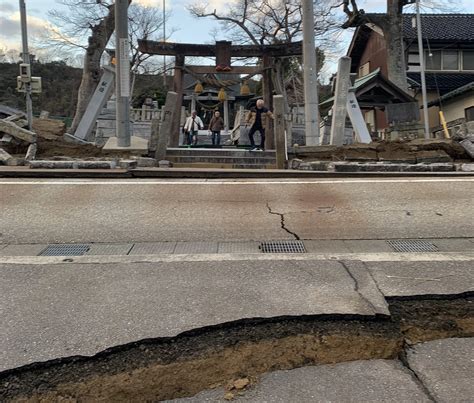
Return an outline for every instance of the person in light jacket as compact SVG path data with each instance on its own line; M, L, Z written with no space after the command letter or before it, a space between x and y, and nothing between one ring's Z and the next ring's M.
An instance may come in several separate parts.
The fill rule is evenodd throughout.
M262 99L258 99L256 103L256 107L251 109L246 119L245 123L246 127L250 125L250 129L248 134L251 147L251 151L263 151L265 146L265 130L269 130L270 119L273 119L273 115L271 111L266 108ZM261 135L261 140L259 149L256 147L254 139L254 132L259 131Z
M215 111L214 115L211 120L209 124L209 131L212 135L212 145L220 145L220 133L222 129L223 131L224 126L224 122L221 116L219 111Z
M191 117L188 117L184 126L184 129L186 137L186 145L197 145L198 139L198 130L204 127L203 123L200 117L198 116L196 111L192 111Z

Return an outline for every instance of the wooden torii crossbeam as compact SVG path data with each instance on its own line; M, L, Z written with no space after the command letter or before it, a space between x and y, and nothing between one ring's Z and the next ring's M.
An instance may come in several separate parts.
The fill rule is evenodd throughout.
M271 107L272 101L272 75L273 58L302 55L302 42L267 45L234 45L229 41L217 41L215 45L160 42L142 39L138 41L140 52L154 55L175 56L174 90L178 95L178 104L182 104L183 98L183 84L185 60L185 56L198 57L216 57L216 66L185 66L191 71L196 74L226 73L231 74L262 74L263 82L263 98L267 106ZM231 66L232 57L246 57L262 59L262 66ZM171 146L177 146L179 135L179 114L176 114L175 121L172 126ZM226 70L220 70L222 66Z

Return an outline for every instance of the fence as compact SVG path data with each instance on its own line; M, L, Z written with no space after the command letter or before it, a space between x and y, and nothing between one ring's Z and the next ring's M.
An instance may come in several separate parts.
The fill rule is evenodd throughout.
M146 122L150 121L154 119L161 119L161 109L138 108L137 108L132 108L130 111L130 116L132 120L136 122L138 121L142 121Z

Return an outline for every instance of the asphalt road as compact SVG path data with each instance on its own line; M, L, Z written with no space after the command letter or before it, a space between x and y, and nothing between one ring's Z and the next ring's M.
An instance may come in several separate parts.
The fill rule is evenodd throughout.
M474 237L474 219L472 214L474 178L402 178L398 179L259 180L107 180L1 180L0 185L0 243L111 242L196 241L225 241L293 239L295 235L303 239L362 239Z

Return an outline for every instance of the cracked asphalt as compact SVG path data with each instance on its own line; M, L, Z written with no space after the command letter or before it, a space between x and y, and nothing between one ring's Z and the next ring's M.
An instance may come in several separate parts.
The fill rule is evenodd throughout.
M97 180L3 180L0 184L0 243L116 242L191 241L235 241L289 239L362 239L474 237L474 220L471 213L474 179L441 178L425 179L360 180L358 179L261 181L241 180L216 181L188 180L127 180L102 182Z

